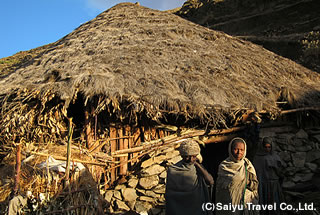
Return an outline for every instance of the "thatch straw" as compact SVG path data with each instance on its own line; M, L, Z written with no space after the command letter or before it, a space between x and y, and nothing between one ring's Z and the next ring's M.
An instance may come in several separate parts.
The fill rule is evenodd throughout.
M3 96L0 99L3 105L3 114L1 120L2 128L14 124L28 124L28 118L14 117L16 115L29 114L46 125L48 118L40 118L51 112L66 117L66 109L81 93L86 103L96 96L100 98L95 111L99 112L111 105L113 113L119 113L118 117L131 117L143 112L152 120L162 119L168 113L184 115L187 119L198 118L216 122L225 122L225 113L229 114L238 109L248 109L256 111L276 112L280 110L276 104L280 90L286 87L295 98L295 107L319 106L320 100L320 75L313 72L289 60L279 56L256 45L192 23L172 14L154 10L130 3L122 3L102 13L94 19L84 24L65 37L47 47L46 51L24 64L18 69L0 79L0 91ZM65 124L54 130L66 129Z

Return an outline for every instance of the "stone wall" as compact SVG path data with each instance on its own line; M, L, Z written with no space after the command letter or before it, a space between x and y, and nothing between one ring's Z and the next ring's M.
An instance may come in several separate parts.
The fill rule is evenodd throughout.
M118 184L113 190L101 191L104 196L106 201L110 204L109 208L109 212L113 214L121 214L127 211L134 211L139 214L147 214L156 215L165 214L164 208L165 204L165 200L164 195L165 191L166 171L167 167L181 160L181 158L178 151L173 148L169 148L147 155L150 157L141 162L137 170L132 172L125 180L120 180Z
M289 126L285 126L281 127L263 128L260 132L260 137L271 136L276 144L276 150L285 164L284 175L284 180L282 186L286 194L287 200L293 197L301 197L309 195L314 196L315 192L319 194L320 174L320 127L304 129L299 129Z
M165 214L164 208L165 204L165 200L164 195L165 191L166 171L167 167L181 160L178 151L173 148L168 148L148 155L149 157L140 162L136 170L131 173L126 179L120 180L117 186L111 190L101 191L104 196L106 201L110 204L109 208L109 212L113 214L122 213L130 211L134 211L139 214L145 214L158 215ZM319 189L320 179L319 175L320 169L320 128L298 129L291 126L263 128L260 131L260 138L267 136L272 136L276 145L276 150L285 164L283 187L286 192L286 197L299 196L303 196L308 192L319 193Z

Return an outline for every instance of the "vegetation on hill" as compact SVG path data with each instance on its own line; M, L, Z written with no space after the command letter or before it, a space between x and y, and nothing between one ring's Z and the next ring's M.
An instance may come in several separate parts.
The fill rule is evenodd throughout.
M306 39L311 32L315 32L320 30L320 17L319 13L320 9L320 5L318 0L271 0L267 1L263 0L188 0L176 14L191 21L215 30L220 30L233 36L237 36L260 45L280 55L293 60L315 71L320 72L320 69L310 59L306 54L306 46L302 41Z

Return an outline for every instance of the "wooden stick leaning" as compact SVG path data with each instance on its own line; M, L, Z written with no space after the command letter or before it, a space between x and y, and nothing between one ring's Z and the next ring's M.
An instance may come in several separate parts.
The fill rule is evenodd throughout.
M116 156L121 154L125 154L142 151L153 147L170 144L171 143L180 140L194 137L201 136L205 135L207 133L203 130L199 130L195 131L193 130L191 131L187 131L183 133L179 136L176 135L178 134L171 135L161 139L143 143L140 144L143 146L140 146L129 149L118 150L112 153L112 156ZM214 135L225 134L240 131L245 129L245 125L241 127L236 127L228 129L223 129L215 130L208 132L207 136Z

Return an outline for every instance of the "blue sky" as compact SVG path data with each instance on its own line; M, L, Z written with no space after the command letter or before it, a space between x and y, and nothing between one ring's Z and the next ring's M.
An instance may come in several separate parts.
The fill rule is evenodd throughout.
M137 2L137 0L132 1L130 0L123 1L119 0L27 0L2 0L0 10L0 22L1 26L0 37L0 58L10 56L20 51L24 51L57 41L64 36L70 33L80 25L92 19L105 10L121 2ZM140 0L139 3L143 6L160 10L166 10L175 8L183 5L186 0Z

